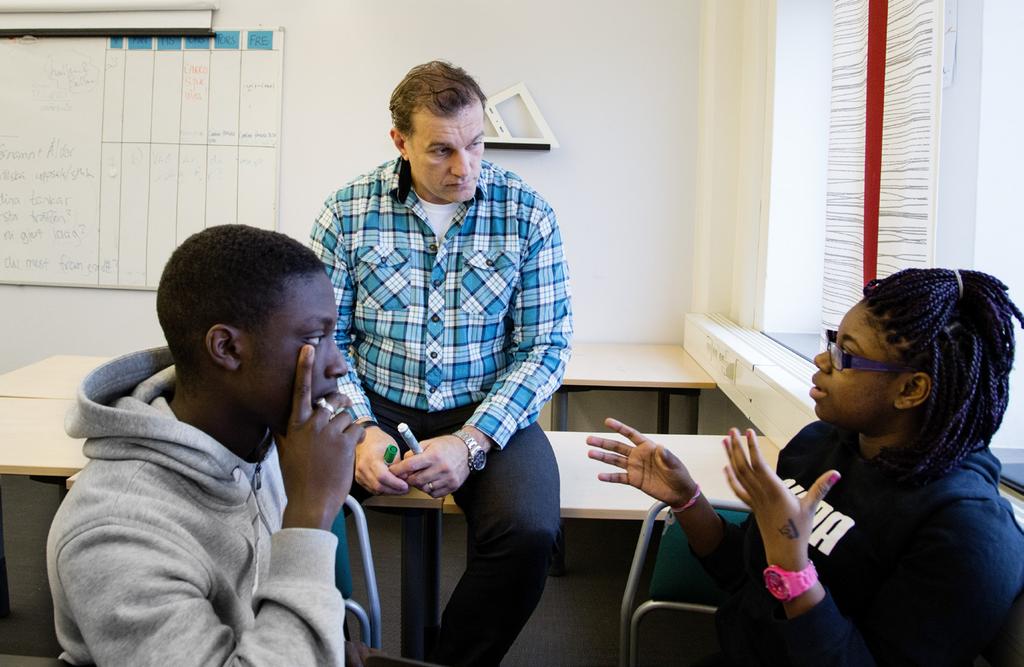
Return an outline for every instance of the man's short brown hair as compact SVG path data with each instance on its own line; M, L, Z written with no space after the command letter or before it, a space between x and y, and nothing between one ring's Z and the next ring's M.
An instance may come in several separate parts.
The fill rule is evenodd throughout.
M436 60L413 67L393 91L389 106L394 127L403 134L412 135L412 116L417 110L424 109L436 116L449 119L466 107L478 102L482 107L486 99L478 83L463 69L445 61Z

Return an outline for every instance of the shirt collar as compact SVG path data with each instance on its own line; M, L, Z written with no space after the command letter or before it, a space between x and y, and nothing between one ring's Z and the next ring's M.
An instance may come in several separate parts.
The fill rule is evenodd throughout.
M411 166L409 161L399 157L396 162L390 183L389 192L400 202L405 204L408 196L412 189L412 183ZM481 172L477 182L474 198L478 200L486 199L486 185L490 177L490 164L485 161L481 167Z

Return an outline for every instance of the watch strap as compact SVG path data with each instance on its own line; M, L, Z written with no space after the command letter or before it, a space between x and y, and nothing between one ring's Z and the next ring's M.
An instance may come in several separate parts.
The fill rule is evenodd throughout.
M486 453L473 435L463 429L459 429L453 434L464 442L467 448L467 458L469 466L471 472L476 472L483 469L486 462Z
M763 572L766 588L775 598L783 602L789 602L813 587L818 580L818 575L812 561L808 560L807 566L799 571L790 571L776 565L769 565Z

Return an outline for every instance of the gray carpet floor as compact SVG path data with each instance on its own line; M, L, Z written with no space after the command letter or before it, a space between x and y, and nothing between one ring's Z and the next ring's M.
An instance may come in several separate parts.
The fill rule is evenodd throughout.
M566 521L566 575L550 578L539 606L504 661L506 667L602 667L618 664L618 621L621 598L636 541L640 522L570 520ZM55 656L61 652L53 631L52 607L46 578L45 557L46 532L60 499L57 487L14 475L1 477L4 538L11 599L11 616L0 619L0 654ZM641 665L685 665L717 649L712 620L707 616L655 612L645 621L641 633ZM367 514L382 605L384 651L398 656L400 648L400 517L369 510ZM462 516L445 516L443 526L441 595L445 601L459 578L465 562L465 528ZM353 558L358 600L362 577Z

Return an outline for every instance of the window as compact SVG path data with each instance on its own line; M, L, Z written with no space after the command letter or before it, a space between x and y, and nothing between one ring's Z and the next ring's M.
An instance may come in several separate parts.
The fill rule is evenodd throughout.
M760 316L755 314L755 325L773 339L809 360L820 350L820 339L825 232L824 228L826 193L832 50L832 3L813 0L779 0L777 4L771 144L770 184L763 300L759 302Z
M709 3L702 7L702 42L698 202L696 216L693 311L721 313L745 329L767 332L784 346L808 358L820 349L824 202L831 78L832 4L806 0L777 0L774 13L755 2L738 7ZM1024 99L1017 72L1016 43L1024 32L1024 5L1014 0L988 0L984 3L948 1L946 7L947 48L945 64L953 67L952 81L943 88L936 209L935 265L989 271L1007 283L1018 305L1024 305L1024 264L1018 255L1024 239L1014 198L1019 190L1024 136L1016 117ZM1018 364L1011 378L1011 403L992 448L1004 462L1004 476L1023 475L1024 441L1014 435L1024 430L1024 332L1018 331Z

